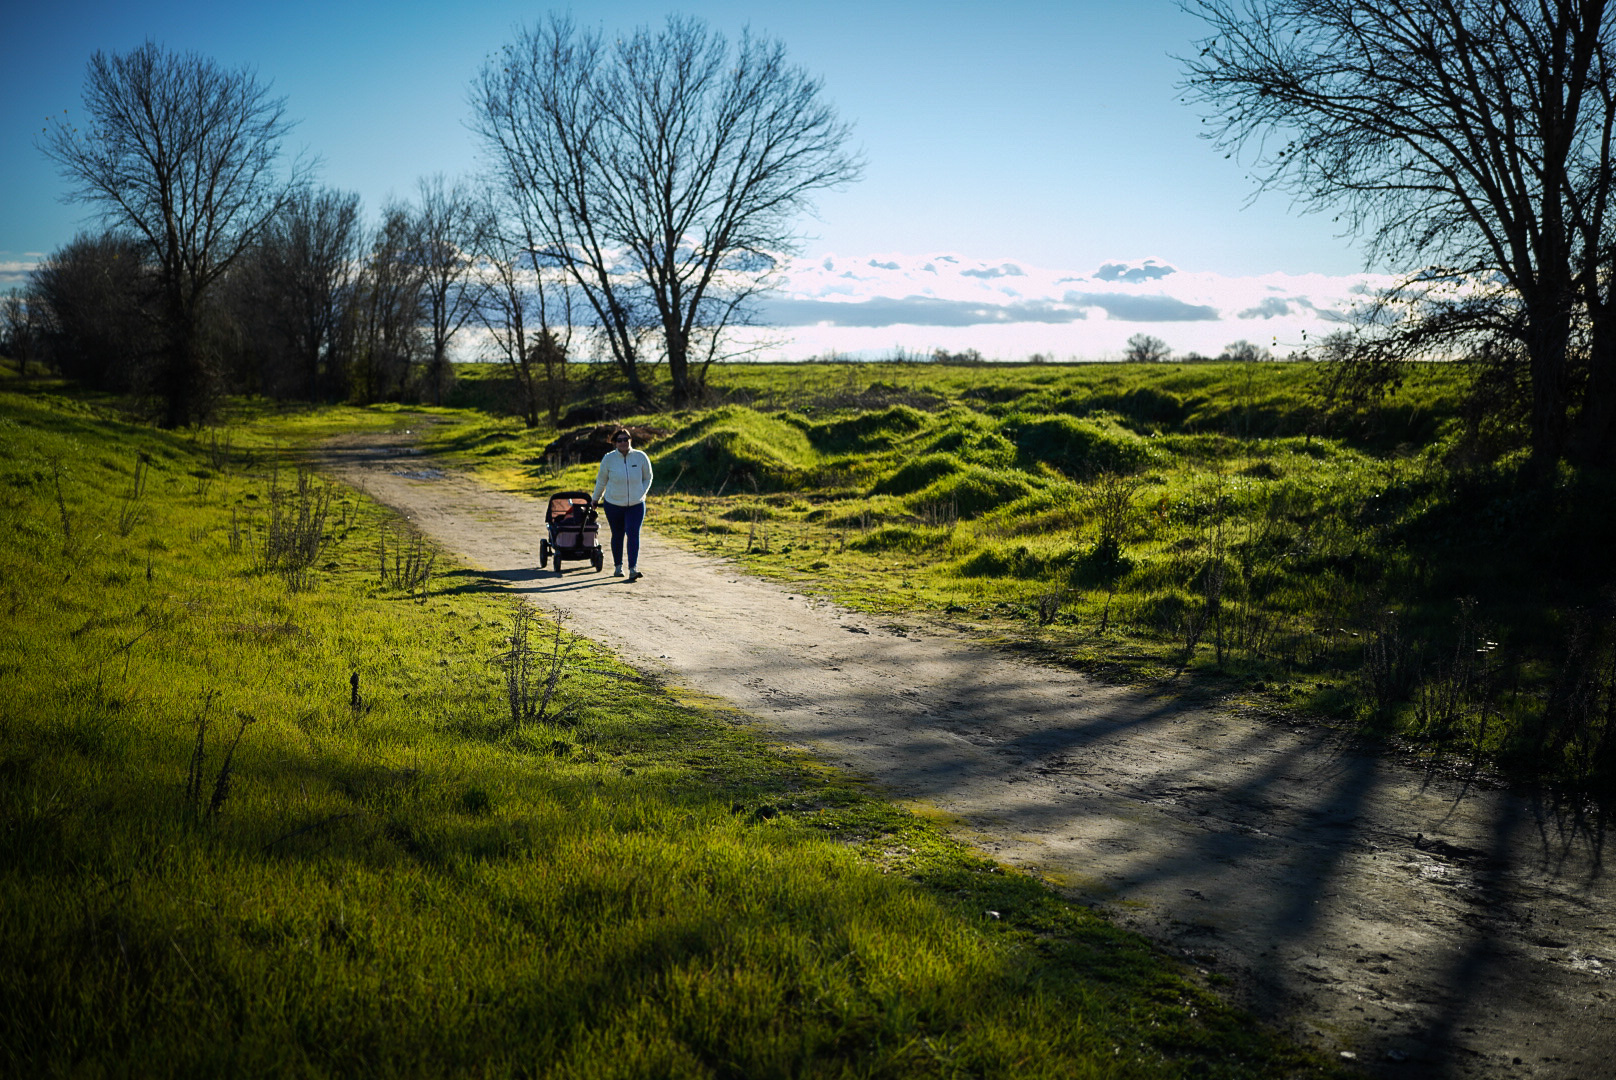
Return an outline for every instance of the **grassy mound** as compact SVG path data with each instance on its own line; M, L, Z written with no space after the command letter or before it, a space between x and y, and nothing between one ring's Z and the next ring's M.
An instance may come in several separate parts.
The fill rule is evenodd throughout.
M679 481L680 489L716 491L720 489L772 491L789 490L801 484L821 462L801 427L744 407L730 406L713 412L680 429L658 445L654 463L659 482Z
M1070 476L1086 476L1098 472L1133 472L1147 465L1153 457L1147 441L1107 417L1080 419L1063 415L1010 417L1005 425L1024 461L1045 463Z
M850 541L849 546L857 550L874 553L898 551L920 554L931 554L947 546L951 530L944 526L905 525L882 525Z
M997 425L977 416L966 414L950 416L948 429L921 448L924 453L950 453L963 463L1000 468L1014 467L1015 447L999 430Z
M1183 423L1189 411L1185 401L1178 395L1157 386L1135 386L1119 392L1100 392L1090 395L1084 403L1086 412L1107 411L1115 413L1137 430L1143 431L1175 429Z
M928 427L933 421L928 414L907 405L897 405L883 410L858 413L852 416L811 425L807 429L808 437L815 447L826 453L842 453L890 448L898 441Z
M1035 551L1024 543L1009 543L1004 545L981 549L959 562L957 569L962 576L976 578L1013 577L1023 579L1055 578L1062 579L1069 574L1081 555L1066 547L1048 551Z
M972 518L1006 507L1030 493L1032 487L1023 476L1014 472L987 469L979 466L968 466L942 476L934 482L910 495L906 502L913 509L948 507L959 518Z
M908 460L896 470L883 477L871 490L876 494L909 495L964 470L968 467L953 453L940 452L926 454Z

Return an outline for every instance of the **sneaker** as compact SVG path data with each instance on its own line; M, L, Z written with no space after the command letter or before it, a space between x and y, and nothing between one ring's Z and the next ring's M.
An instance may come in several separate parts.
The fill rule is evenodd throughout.
M624 573L623 568L619 565L614 567L613 572L613 577L623 577Z
M631 568L628 577L629 581L632 582L637 580L644 576L644 575L635 568Z

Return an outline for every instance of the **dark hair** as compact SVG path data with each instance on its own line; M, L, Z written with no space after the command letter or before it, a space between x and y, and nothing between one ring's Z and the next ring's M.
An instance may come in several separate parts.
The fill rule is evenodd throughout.
M631 433L626 429L620 428L613 433L610 440L614 443L621 438L628 438L632 439Z

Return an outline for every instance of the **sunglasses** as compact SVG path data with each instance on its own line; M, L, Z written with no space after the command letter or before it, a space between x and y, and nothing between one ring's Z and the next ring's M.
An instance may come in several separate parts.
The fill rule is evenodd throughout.
M625 443L631 440L627 437L620 437L613 440L614 443Z

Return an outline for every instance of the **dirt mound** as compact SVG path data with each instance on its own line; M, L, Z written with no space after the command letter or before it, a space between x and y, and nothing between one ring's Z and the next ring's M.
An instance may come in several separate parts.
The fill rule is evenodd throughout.
M598 424L564 432L544 448L539 457L545 459L554 459L564 464L598 459L613 448L611 436L624 425ZM647 449L670 433L664 429L644 426L626 425L637 449Z

